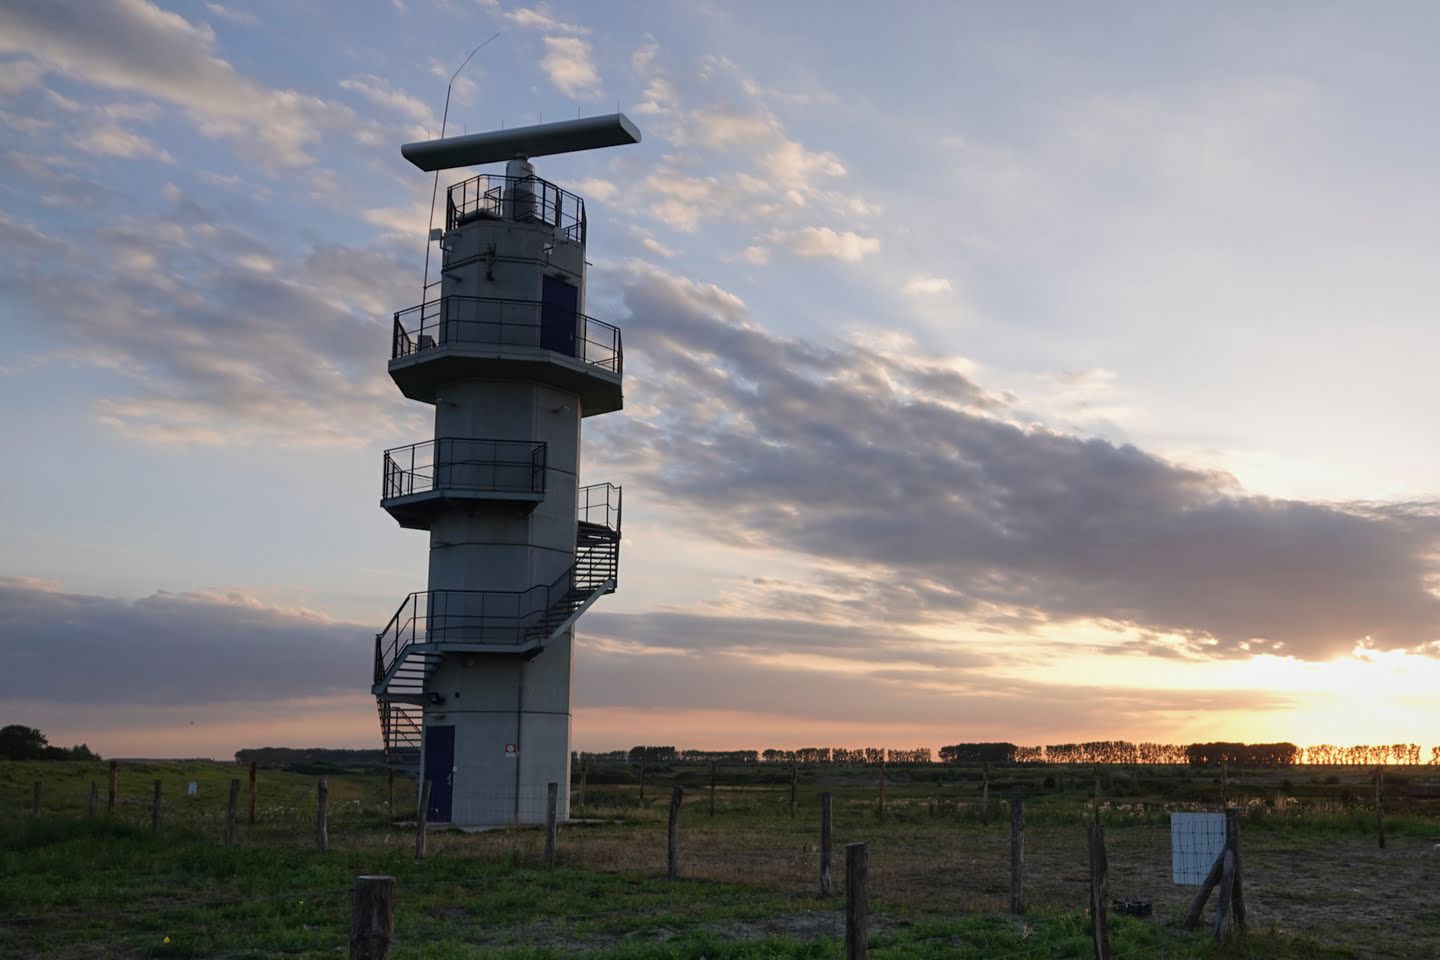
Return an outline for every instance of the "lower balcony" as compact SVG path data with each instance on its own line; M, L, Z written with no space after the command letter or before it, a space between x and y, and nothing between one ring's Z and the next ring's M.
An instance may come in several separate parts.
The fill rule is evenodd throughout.
M546 444L542 442L452 438L442 438L385 451L381 504L403 527L413 529L429 529L435 512L453 503L509 502L528 512L544 498L546 474Z

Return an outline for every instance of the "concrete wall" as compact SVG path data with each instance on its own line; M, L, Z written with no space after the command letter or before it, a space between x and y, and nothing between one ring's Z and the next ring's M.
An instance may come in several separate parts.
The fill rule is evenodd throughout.
M573 563L576 531L576 494L580 464L580 405L576 395L538 382L491 379L453 381L440 391L435 408L435 436L542 442L547 444L546 496L531 512L504 502L456 505L432 523L429 571L430 590L516 591L549 584ZM568 632L533 658L498 654L447 654L427 683L427 694L437 694L442 702L425 706L425 724L455 726L455 757L452 823L467 825L544 822L548 782L560 784L560 817L568 811L572 635ZM448 264L483 255L481 259L445 272L442 295L540 300L543 274L550 273L578 286L581 313L584 309L584 248L543 226L476 220L446 235ZM516 745L518 752L507 755L506 744Z

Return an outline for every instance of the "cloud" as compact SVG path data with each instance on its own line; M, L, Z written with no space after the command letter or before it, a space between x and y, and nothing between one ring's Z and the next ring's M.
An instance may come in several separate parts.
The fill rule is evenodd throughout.
M45 75L45 67L36 61L25 59L0 61L0 96L10 97L39 84Z
M376 105L405 117L424 128L438 130L439 122L427 105L417 98L393 87L388 80L370 74L346 78L339 83L342 88L358 94Z
M379 736L369 692L375 625L337 622L308 611L280 609L231 591L157 592L135 601L70 592L59 585L23 578L0 578L0 627L7 637L7 670L0 672L0 704L60 737L110 749L111 742L138 753L195 752L285 738L284 725L257 731L254 705L265 705L329 739L367 744ZM721 711L787 720L786 736L826 737L826 730L862 721L870 727L905 724L930 746L951 738L946 729L982 727L1040 739L1057 729L1110 731L1152 728L1156 717L1179 709L1269 711L1289 706L1288 697L1244 691L1175 691L1056 685L987 675L987 658L895 630L768 618L591 612L585 619L577 643L574 703L577 710ZM1048 704L1038 721L1035 702Z
M557 37L545 36L544 41L546 52L541 64L554 86L567 96L578 99L594 99L600 95L600 75L592 59L592 51L589 43L576 37Z
M910 279L902 286L902 292L908 296L917 297L952 292L952 283L948 278L929 276L918 276Z
M560 20L551 14L545 5L534 8L519 8L501 12L501 18L518 27L553 33L584 35L590 32L589 28Z
M1379 649L1417 649L1440 636L1440 601L1431 590L1440 525L1431 506L1331 504L1249 497L1229 476L1174 464L1131 446L1049 430L981 388L955 362L910 350L887 351L882 341L783 338L763 330L735 296L634 263L621 277L629 310L627 364L647 385L647 411L605 431L606 454L661 500L694 518L695 527L743 546L803 555L846 570L877 597L898 596L911 621L1030 623L1107 622L1177 636L1195 652L1212 657L1272 651L1310 660L1345 655L1364 639Z
M77 704L207 705L217 701L270 701L368 689L374 628L334 622L313 613L276 609L239 594L158 592L134 601L65 592L55 586L21 579L0 578L0 624L7 636L8 668L0 673L0 700L25 700L42 692L46 700Z
M0 7L0 52L18 54L84 82L107 88L140 93L184 109L205 135L259 146L256 154L283 165L309 163L307 148L327 130L352 128L355 115L345 108L293 90L268 88L243 75L215 54L215 33L208 25L189 21L146 0L121 0L99 5L79 0L14 0Z
M170 153L144 137L113 123L88 127L71 141L77 148L92 154L125 158L147 158L173 165L174 159Z
M256 439L297 444L354 444L379 432L408 430L417 419L384 376L390 313L413 296L414 266L395 251L320 245L298 253L272 246L213 214L173 186L165 191L173 207L163 215L117 219L93 233L94 245L59 246L60 254L46 254L33 229L15 222L0 231L0 288L47 319L47 334L76 360L113 373L96 413L102 421L129 434L154 440L217 443ZM78 287L67 279L82 270L92 281Z
M250 12L236 9L213 2L206 2L205 7L213 16L231 23L244 26L254 25L256 21L255 15Z
M762 266L768 263L770 258L770 252L769 248L758 245L753 245L745 248L742 254L742 258L748 263L758 266Z
M795 231L774 230L766 238L772 243L785 247L798 256L814 258L820 257L831 258L850 263L858 262L867 255L879 251L880 243L877 238L862 236L851 231L838 232L828 227L806 227Z

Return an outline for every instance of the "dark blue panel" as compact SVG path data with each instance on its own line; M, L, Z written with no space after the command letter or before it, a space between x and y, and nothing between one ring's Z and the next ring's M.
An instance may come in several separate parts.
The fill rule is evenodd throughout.
M426 726L425 731L425 763L424 776L431 784L428 819L433 822L450 822L452 815L455 726Z
M576 356L575 342L578 317L578 289L574 286L547 274L543 278L541 320L541 346L546 349L561 353L567 356Z

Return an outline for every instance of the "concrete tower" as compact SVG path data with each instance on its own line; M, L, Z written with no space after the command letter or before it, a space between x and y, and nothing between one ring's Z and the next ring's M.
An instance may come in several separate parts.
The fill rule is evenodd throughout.
M585 314L586 218L582 199L536 176L530 157L639 141L634 124L618 115L404 145L402 153L424 171L506 161L505 175L481 174L448 187L444 229L431 232L441 251L440 279L426 287L426 303L395 313L390 374L406 397L435 406L434 440L385 451L381 505L404 527L430 531L428 590L409 595L376 639L373 687L389 762L414 769L431 784L429 819L468 826L544 822L548 783L559 783L559 815L568 811L573 624L597 598L616 589L621 521L621 490L610 483L579 486L581 419L622 408L621 331Z

